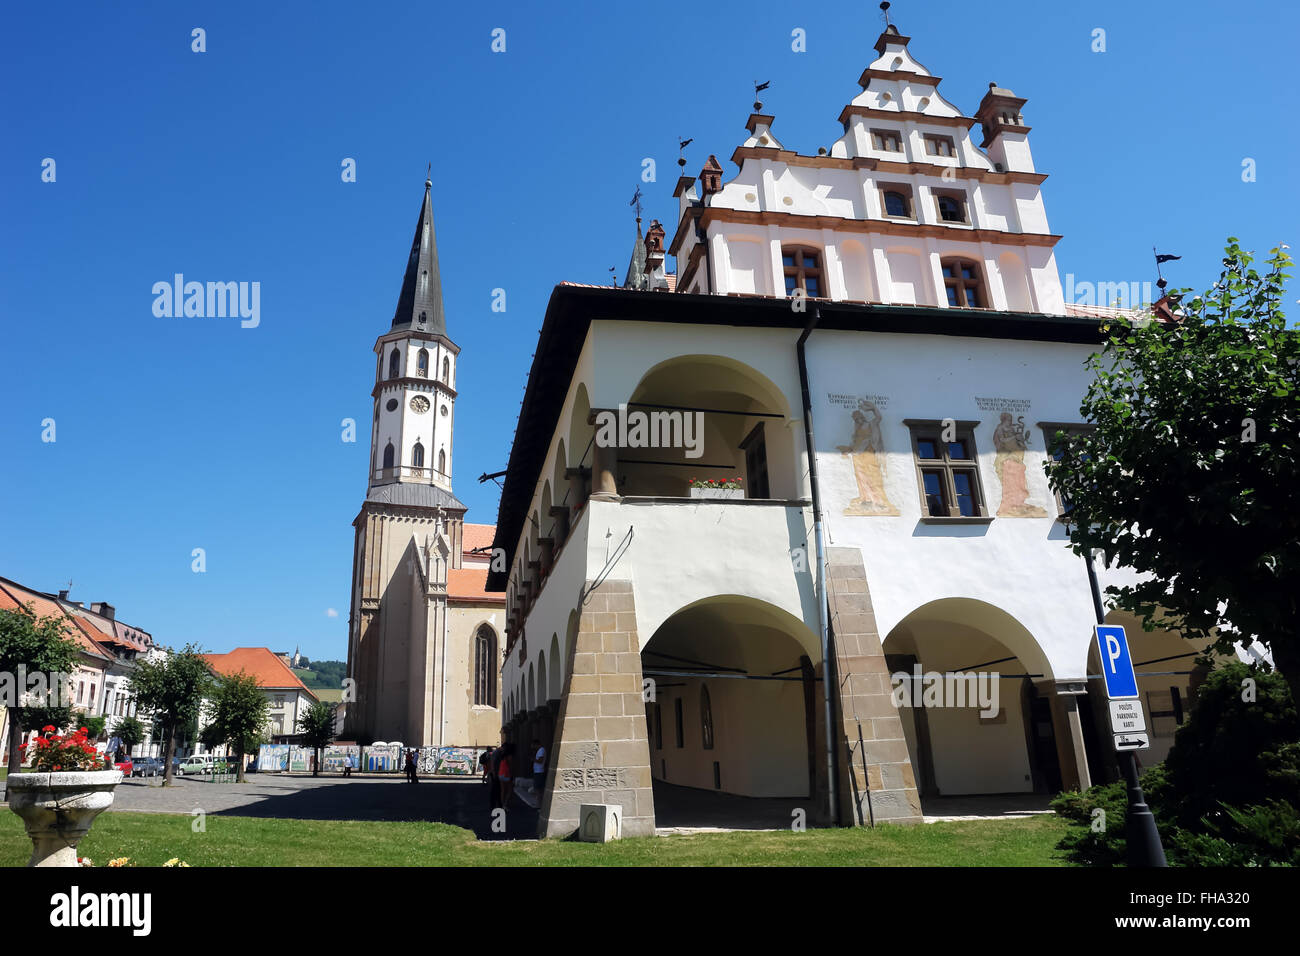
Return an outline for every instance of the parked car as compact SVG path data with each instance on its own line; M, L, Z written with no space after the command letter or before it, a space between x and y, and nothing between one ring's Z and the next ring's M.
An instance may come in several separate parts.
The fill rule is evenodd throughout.
M149 777L154 777L163 775L163 763L161 759L156 757L140 757L133 760L134 765L131 774L132 776Z
M122 772L127 778L132 775L134 765L132 759L128 757L115 763L114 768Z
M188 757L181 758L176 768L177 775L211 773L213 762L211 755L192 755Z

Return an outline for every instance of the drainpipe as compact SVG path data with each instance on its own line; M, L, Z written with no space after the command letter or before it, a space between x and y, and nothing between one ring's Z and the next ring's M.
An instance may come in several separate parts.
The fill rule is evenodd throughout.
M823 684L824 694L828 784L828 812L830 821L837 822L836 797L838 789L835 740L831 694L837 685L830 649L829 609L826 584L827 578L823 528L815 451L815 442L805 348L805 343L820 321L820 306L814 306L813 314L797 342L796 348L800 379L805 435L808 457L814 523L817 575L816 587L821 649L824 663Z

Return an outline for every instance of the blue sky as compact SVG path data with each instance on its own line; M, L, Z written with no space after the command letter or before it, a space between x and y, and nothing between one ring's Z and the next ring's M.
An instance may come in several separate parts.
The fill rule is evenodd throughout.
M642 184L646 214L673 227L677 137L691 137L690 173L716 152L730 177L756 80L772 82L762 99L784 144L807 154L831 143L882 25L875 3L764 4L750 1L676 7L650 4L52 3L10 6L0 46L3 134L0 201L0 495L0 574L45 591L73 584L73 599L111 601L123 617L171 645L300 647L312 658L345 658L353 521L365 489L375 339L390 323L430 161L449 335L461 346L454 485L474 521L494 522L499 489L473 479L504 467L544 305L556 281L608 282L610 265L622 276L635 232L629 201L647 156L656 160L658 182ZM991 79L1029 99L1024 111L1044 189L1061 272L1089 282L1152 281L1151 245L1184 257L1168 271L1174 285L1208 286L1230 233L1258 251L1296 240L1298 132L1292 72L1300 18L1290 4L1193 2L1056 4L1008 0L973 17L968 3L897 1L891 11L921 62L944 79L940 92L970 115ZM151 287L179 272L192 279L261 282L261 324L245 330L236 319L155 318ZM356 444L341 441L342 418L359 422ZM357 160L357 182L341 182L343 158ZM206 53L191 52L193 27L206 30ZM492 289L506 289L507 311L491 311ZM192 549L206 550L206 573L192 573ZM806 30L807 52L791 51L793 29ZM496 27L506 30L504 54L489 49ZM1106 52L1091 52L1094 29L1105 29ZM55 182L41 182L44 158L55 159ZM1242 182L1243 159L1255 160L1256 182ZM42 420L55 419L55 442L42 441Z

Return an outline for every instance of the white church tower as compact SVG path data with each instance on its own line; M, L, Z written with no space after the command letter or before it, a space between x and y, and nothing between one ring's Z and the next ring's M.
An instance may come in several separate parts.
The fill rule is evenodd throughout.
M451 493L455 384L459 348L447 336L431 201L432 182L428 180L391 326L376 342L373 425L366 498L356 519L348 665L357 698L348 702L345 736L367 743L379 740L417 746L442 746L465 732L449 730L448 691L463 697L468 675L460 675L449 688L449 667L463 656L450 616L448 578L462 567L464 505Z
M425 193L391 329L377 340L371 461L370 489L394 482L430 484L451 492L456 367L459 348L447 337L431 202L431 181L426 180Z

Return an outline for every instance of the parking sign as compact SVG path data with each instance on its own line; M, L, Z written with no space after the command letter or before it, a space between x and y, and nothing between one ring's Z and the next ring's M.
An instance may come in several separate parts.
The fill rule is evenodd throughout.
M1094 629L1102 667L1108 698L1112 700L1134 698L1139 696L1136 678L1124 629L1120 626L1096 625Z

